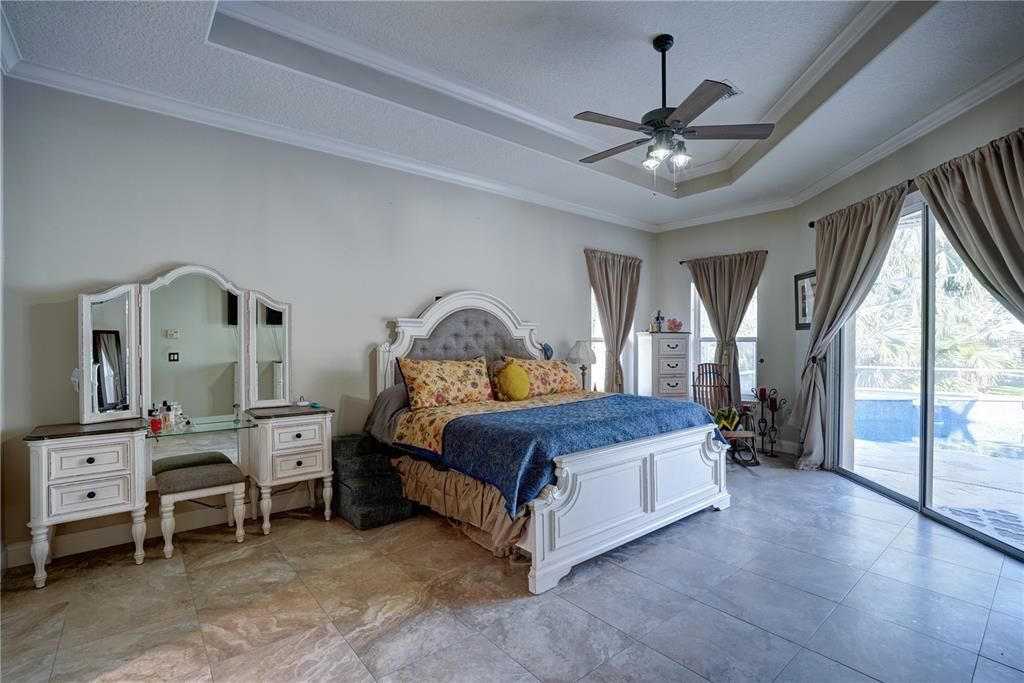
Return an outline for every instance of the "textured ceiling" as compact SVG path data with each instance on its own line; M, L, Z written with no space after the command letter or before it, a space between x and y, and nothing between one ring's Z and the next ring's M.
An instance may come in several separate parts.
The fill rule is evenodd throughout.
M1005 87L1024 77L1024 3L946 3L917 5L904 30L885 36L885 21L899 21L889 5L856 3L426 3L402 2L222 4L220 14L215 3L109 3L4 2L2 8L18 50L3 49L8 75L408 170L644 229L661 229L793 202L799 195L840 179L847 168L936 111L966 100L997 78ZM588 167L574 161L583 154L632 139L632 133L572 120L584 108L633 119L659 103L658 57L648 42L659 32L673 32L677 43L669 55L669 98L674 105L703 78L730 79L744 94L716 104L696 123L744 123L789 116L795 124L769 141L741 146L720 141L690 144L696 167L681 180L677 200L667 174L656 179L637 170L640 151ZM857 67L844 70L846 54L861 55Z

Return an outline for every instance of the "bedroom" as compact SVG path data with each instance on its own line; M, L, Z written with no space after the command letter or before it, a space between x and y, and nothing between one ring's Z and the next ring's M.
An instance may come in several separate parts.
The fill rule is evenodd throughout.
M278 680L1019 680L1024 677L1022 353L1020 215L1000 218L1003 271L985 286L946 241L949 208L933 198L922 176L979 148L1019 150L1024 103L1024 3L31 3L3 1L3 143L2 676L5 680L136 680L152 677ZM759 410L757 387L778 391L776 459L757 435L758 466L738 465L701 426L677 426L685 472L657 468L656 433L618 441L639 447L595 458L563 450L566 480L605 457L613 472L582 519L540 529L581 533L580 552L541 558L536 530L491 553L426 505L407 518L361 530L339 515L342 505L400 484L382 447L385 478L360 489L337 481L376 402L421 334L443 346L458 339L443 323L460 301L497 319L481 354L543 359L546 343L557 361L614 343L610 329L622 331L622 390L630 396L659 378L643 348L657 313L683 322L687 373L662 375L692 398L696 366L722 360L694 268L739 253L761 265L748 297L703 296L707 308L736 305L737 395L721 401ZM238 420L202 422L182 436L129 430L111 457L124 464L124 504L63 514L53 492L95 475L59 476L61 439L30 437L40 426L63 425L65 439L92 439L114 413L137 420L166 398L197 418L237 412ZM842 342L795 321L797 275L829 268L815 252L820 235L854 231L836 220L892 188L885 232L898 247L832 249L832 271L866 258L876 271L844 309ZM690 164L646 170L647 144L588 165L579 160L639 136L573 116L590 110L636 122L663 102L672 108L707 80L727 83L693 125L776 124L764 140L702 140L680 134ZM234 490L172 504L171 558L164 557L164 516L152 463L214 449L247 474L236 528ZM91 296L124 286L116 295L95 298L92 331L119 330L126 391L102 407L70 380L96 350L79 324ZM160 296L191 278L214 293L201 316L232 350L213 359L211 337L159 309ZM797 405L813 341L826 345L822 395ZM588 270L587 248L634 269L630 279ZM624 319L596 294L607 284L623 286L635 302ZM944 312L951 306L986 312L987 337ZM949 262L957 266L971 298L933 283ZM948 341L974 344L974 367L943 354ZM100 301L131 303L118 324L99 321ZM596 352L587 375L602 388L613 364ZM279 478L267 463L314 469L318 477ZM164 370L202 386L201 399L168 384ZM273 445L275 435L302 435L302 449ZM663 61L652 42L665 33L675 38ZM810 409L823 429L794 427ZM551 491L552 510L577 499ZM411 503L373 512L402 517ZM902 279L917 290L882 289ZM1019 174L1006 190L1020 200Z

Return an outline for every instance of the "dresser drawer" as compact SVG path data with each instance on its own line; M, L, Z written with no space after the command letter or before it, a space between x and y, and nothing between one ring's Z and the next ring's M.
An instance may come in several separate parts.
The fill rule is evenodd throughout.
M130 466L131 441L126 441L52 448L49 452L49 480L88 477L110 473L127 472Z
M685 395L687 392L687 383L685 378L681 377L674 378L672 377L661 377L658 381L658 391L659 395Z
M306 422L274 425L271 430L271 438L272 448L275 453L314 446L323 446L325 437L323 421Z
M49 514L53 516L125 506L130 503L130 477L126 475L51 485L48 488Z
M659 357L674 356L685 356L688 352L688 345L687 340L684 335L680 335L680 339L671 339L659 338L658 343L658 351Z
M662 376L681 376L685 378L687 371L687 364L685 356L681 357L663 357L659 359L658 373Z
M287 479L304 475L314 475L323 471L324 467L324 453L322 448L318 449L293 453L285 455L274 455L273 460L273 476L274 480Z

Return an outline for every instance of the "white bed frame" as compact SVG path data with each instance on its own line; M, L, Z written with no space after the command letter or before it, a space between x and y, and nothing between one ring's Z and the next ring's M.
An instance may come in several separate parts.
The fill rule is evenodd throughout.
M706 508L725 509L731 501L726 488L725 447L714 439L714 425L696 427L580 452L554 458L556 482L546 487L537 499L529 502L530 520L519 547L530 554L529 590L537 595L552 588L577 564ZM484 292L461 291L440 298L424 310L419 318L401 318L395 321L395 340L377 347L377 393L394 384L396 360L408 354L415 340L429 337L439 323L458 310L479 309L489 312L503 322L512 336L523 341L528 351L537 359L544 356L535 336L535 325L523 322L505 302Z

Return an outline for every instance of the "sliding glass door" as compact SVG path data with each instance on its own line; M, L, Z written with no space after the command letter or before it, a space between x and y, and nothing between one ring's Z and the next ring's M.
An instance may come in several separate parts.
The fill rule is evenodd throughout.
M954 250L925 205L908 199L878 280L837 343L836 406L840 471L967 533L1018 551L1024 550L1024 325L1017 320L978 283Z
M842 367L842 423L839 466L910 501L918 501L920 486L922 351L922 287L925 208L916 204L907 206L898 224L892 244L877 280L853 319L843 330Z
M934 367L933 436L929 508L966 526L1020 549L1024 549L1024 326L978 283L949 243L943 231L933 226Z

